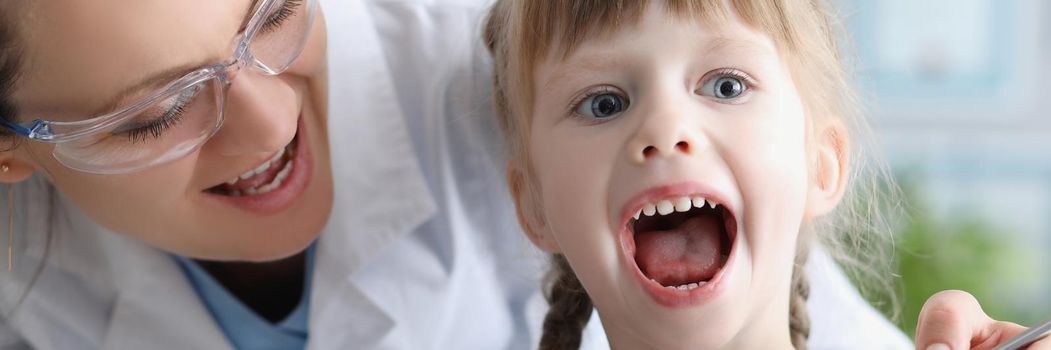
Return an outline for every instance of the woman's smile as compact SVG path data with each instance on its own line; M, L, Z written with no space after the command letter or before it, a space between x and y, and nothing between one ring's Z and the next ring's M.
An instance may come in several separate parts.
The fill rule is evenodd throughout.
M289 144L261 164L234 177L221 184L210 187L204 191L208 197L250 212L263 215L269 215L281 212L294 204L305 191L310 182L313 170L313 160L302 117L297 122L298 127L295 136Z

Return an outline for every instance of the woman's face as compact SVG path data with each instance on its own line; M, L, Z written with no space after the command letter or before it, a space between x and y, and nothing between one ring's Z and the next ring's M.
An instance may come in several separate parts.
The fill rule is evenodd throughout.
M236 74L226 98L224 125L196 151L168 163L125 174L99 175L75 171L57 162L52 153L53 145L32 141L22 142L13 153L14 161L43 174L82 211L107 228L177 254L206 259L260 261L281 258L298 252L316 237L327 220L333 199L327 132L326 37L324 19L319 12L300 57L280 76L267 76L246 68ZM19 109L18 119L81 120L95 116L110 101L119 100L141 82L160 76L159 86L197 67L223 62L232 56L232 44L250 16L255 1L155 1L100 0L87 2L36 1L26 6L20 30L24 49L22 78L15 89L14 100ZM294 10L307 11L304 1ZM241 179L230 185L224 183L241 175Z

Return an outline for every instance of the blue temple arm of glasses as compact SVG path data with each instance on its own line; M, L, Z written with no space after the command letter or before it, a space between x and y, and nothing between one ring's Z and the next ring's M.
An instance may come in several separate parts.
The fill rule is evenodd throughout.
M17 124L10 121L5 118L0 118L0 125L1 125L15 133L26 137L37 138L47 138L51 134L46 122L40 119L34 120L30 126L28 127Z

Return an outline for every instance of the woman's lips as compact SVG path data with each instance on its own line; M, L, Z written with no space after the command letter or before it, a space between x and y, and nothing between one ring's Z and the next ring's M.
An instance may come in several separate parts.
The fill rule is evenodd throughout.
M294 140L295 146L290 161L290 169L283 176L284 178L276 188L270 188L257 194L241 193L236 196L227 193L223 194L212 191L204 191L208 198L214 198L222 203L234 206L246 211L261 215L272 215L288 209L297 201L306 190L311 180L313 169L313 162L309 139L302 114L298 121L298 126Z

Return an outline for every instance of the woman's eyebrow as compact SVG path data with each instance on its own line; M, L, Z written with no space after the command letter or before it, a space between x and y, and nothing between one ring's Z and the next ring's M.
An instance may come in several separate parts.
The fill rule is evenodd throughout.
M219 62L222 58L210 57L199 61L169 68L141 79L136 83L124 89L110 98L105 100L106 102L99 107L93 110L91 114L92 117L99 116L114 112L118 108L122 107L122 104L126 102L129 96L139 95L144 90L150 88L159 88L158 85L164 83L177 79L193 71L205 66ZM254 13L257 6L261 0L252 0L248 6L248 10L242 22L242 26L238 31L240 32Z
M113 112L127 102L129 96L135 96L139 95L147 89L152 88L161 88L158 85L170 82L203 67L207 65L217 63L219 59L212 57L198 61L168 68L148 76L122 90L110 98L105 100L106 102L96 109L90 114L92 117L104 115Z

